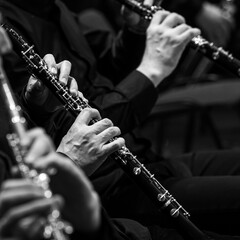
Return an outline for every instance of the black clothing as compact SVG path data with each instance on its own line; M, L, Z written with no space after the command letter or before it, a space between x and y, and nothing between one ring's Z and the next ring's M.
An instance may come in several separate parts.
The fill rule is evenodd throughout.
M145 118L150 111L157 97L157 91L149 80L139 72L134 71L123 80L119 82L128 73L136 67L141 57L141 51L136 51L139 54L131 54L137 49L142 49L145 38L140 39L126 29L120 33L118 38L113 45L113 40L108 32L100 32L96 29L91 30L84 24L78 24L76 20L60 1L56 1L57 5L52 10L51 15L53 19L45 19L45 16L39 17L25 11L23 3L19 4L20 7L13 6L9 1L1 1L0 6L6 21L11 23L14 27L30 44L34 44L37 52L42 56L48 53L52 53L55 57L57 62L67 59L72 63L72 70L71 74L78 82L79 90L83 92L85 97L97 106L102 109L102 116L107 116L119 127L123 133L128 131ZM27 82L29 75L24 66L16 56L10 56L5 62L9 60L6 69L9 78L13 85L14 90L21 91L23 87ZM30 6L33 2L27 1ZM57 18L59 18L60 23L57 23Z
M66 59L72 62L72 76L76 78L80 89L87 98L102 110L102 115L110 118L125 134L145 118L156 100L157 92L150 81L139 72L134 71L121 82L120 81L131 70L136 66L141 54L133 54L142 44L143 37L140 37L140 43L136 41L137 37L126 29L120 35L115 45L107 33L89 29L86 23L78 24L75 19L60 1L56 1L51 13L48 17L39 15L36 16L26 10L34 7L31 0L20 1L18 8L9 1L0 0L0 10L3 14L4 20L12 24L17 31L29 42L34 44L38 53L42 56L47 53L52 53L58 62ZM161 159L149 154L149 151L139 151L139 157L161 182L192 215L194 219L201 227L229 233L239 232L238 223L240 196L240 187L238 152L213 154L209 159L207 154L195 154L175 160ZM141 191L127 179L122 170L116 167L113 162L106 161L103 165L91 178L92 182L102 198L103 203L111 217L129 217L138 219L149 224L160 222L164 215L159 216L153 205ZM29 113L36 123L42 125L53 138L56 146L74 121L72 116L61 109L55 112L40 116L37 108L31 108ZM16 92L21 92L28 79L28 75L21 61L15 56L7 56L4 63L10 80ZM229 198L222 197L223 189L228 191ZM128 144L129 148L135 152L135 146ZM219 168L219 176L215 176L217 173L215 167ZM56 22L60 17L60 23Z

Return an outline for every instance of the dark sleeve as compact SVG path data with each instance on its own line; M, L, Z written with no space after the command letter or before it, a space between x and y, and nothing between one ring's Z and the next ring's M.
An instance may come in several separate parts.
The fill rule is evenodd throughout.
M137 71L134 71L119 84L118 84L114 90L107 93L96 98L92 105L90 102L91 107L101 106L100 112L102 117L107 117L111 119L115 125L121 129L122 134L129 132L138 124L145 119L151 110L157 98L158 92L150 81L144 75ZM45 129L48 134L52 137L56 146L58 146L62 138L67 132L75 120L71 113L67 112L64 107L58 108L55 112L49 113L43 113L40 108L35 106L33 107L29 103L27 104L23 96L23 104L28 108L28 112L34 122Z
M103 75L111 79L111 81L115 84L127 76L127 74L135 69L139 64L142 58L145 45L145 35L137 34L131 31L125 26L121 30L115 37L111 32L105 31L100 31L96 29L85 29L85 36L97 60L97 67L99 72Z
M96 105L101 106L103 117L110 117L114 124L121 128L122 134L130 131L146 118L151 110L157 98L158 93L156 89L153 85L148 78L138 71L134 71L130 74L114 88L114 90L96 99L95 102Z
M148 229L137 222L132 220L126 219L111 219L103 209L102 212L102 221L100 229L96 233L92 234L84 234L80 232L74 232L71 237L71 240L125 240L151 240L151 237Z
M22 93L23 85L24 87L27 83L30 76L30 75L26 67L26 65L16 53L16 52L13 51L3 56L3 65L9 80L12 88L13 88L14 93L16 93L20 96ZM14 68L14 72L13 70Z

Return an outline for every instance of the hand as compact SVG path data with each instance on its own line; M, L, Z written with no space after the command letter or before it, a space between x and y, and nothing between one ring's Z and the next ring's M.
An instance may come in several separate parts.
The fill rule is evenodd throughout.
M21 141L21 145L27 150L27 154L25 160L28 165L40 172L45 172L50 174L50 188L52 192L61 196L64 200L64 205L62 211L65 220L69 220L76 230L87 232L96 231L100 224L100 205L98 197L91 184L82 171L71 161L67 158L60 155L55 152L52 142L48 136L40 129L32 129L26 133ZM57 174L52 175L53 171ZM73 190L75 194L71 194Z
M50 179L50 188L52 192L61 196L64 200L64 205L62 211L65 220L69 220L76 230L84 231L85 232L97 230L100 224L100 205L98 197L91 184L82 171L71 161L69 159L58 154L54 150L53 145L49 137L40 129L34 129L27 132L21 142L22 146L27 150L27 154L25 160L28 165L40 172L49 173ZM52 175L53 172L57 172L56 173Z
M100 225L101 218L100 203L99 198L97 194L94 190L90 182L85 175L81 169L76 167L76 166L72 161L65 157L57 153L53 153L48 155L41 158L36 159L31 162L32 166L39 171L47 172L50 169L55 169L56 173L50 176L50 185L51 189L54 193L63 197L65 203L62 209L62 214L63 218L71 223L75 230L87 233L97 231Z
M39 128L35 128L28 131L24 135L21 140L21 144L22 148L26 150L25 161L28 162L26 163L31 162L35 159L41 158L41 157L49 154L55 152L55 149L50 137L47 136L43 129Z
M166 11L157 11L154 15L150 24L147 30L147 37L145 50L144 55L142 61L137 69L139 71L146 75L152 82L156 86L175 69L184 50L186 46L194 36L200 35L200 31L198 29L192 28L185 24L185 21L183 17L175 13L170 13Z
M231 35L231 31L234 29L235 25L234 18L233 19L234 12L228 14L227 16L223 11L218 5L207 2L204 2L202 8L200 12L196 17L196 22L199 27L202 31L206 38L210 41L214 42L216 45L221 46L225 46L227 43Z
M112 139L120 134L120 128L114 127L112 122L108 119L104 119L100 120L100 115L98 111L94 109L84 109L79 115L66 135L65 135L56 151L60 152L66 155L75 162L82 167L86 174L89 175L93 173L106 159L110 154L116 151L123 146L125 142L123 138L117 138L116 140L109 142L110 139ZM98 119L99 121L91 125L90 126L91 121Z
M47 89L43 83L32 76L31 76L28 82L25 94L25 97L28 103L34 106L34 105L43 108L44 111L50 112L55 110L59 105L62 106L62 102L61 104L54 95ZM76 80L74 78L70 77L71 65L70 61L65 60L59 63L56 63L54 56L50 54L46 54L43 58L47 65L49 70L54 76L58 76L58 79L60 83L64 86L69 86L69 90L70 92L73 96L77 96L78 94L78 88Z
M26 179L17 179L13 180L9 180L3 183L0 194L0 238L5 240L10 239L16 240L38 239L42 239L42 235L44 227L46 223L46 219L52 208L57 206L59 208L63 203L62 199L56 196L49 199L45 198L42 189Z

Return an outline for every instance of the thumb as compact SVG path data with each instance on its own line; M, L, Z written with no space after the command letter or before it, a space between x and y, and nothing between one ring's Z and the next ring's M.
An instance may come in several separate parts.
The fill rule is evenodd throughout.
M29 100L33 101L40 100L39 98L42 97L43 93L45 89L45 87L43 83L32 76L31 76L28 82L25 94L26 99Z
M128 8L124 6L122 6L121 11L121 13L126 23L130 26L134 26L138 24L140 20L140 16L137 14L133 12Z

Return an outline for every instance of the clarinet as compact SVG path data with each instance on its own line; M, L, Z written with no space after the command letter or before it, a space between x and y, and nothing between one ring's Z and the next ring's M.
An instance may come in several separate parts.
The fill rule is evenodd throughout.
M221 47L217 47L214 43L208 41L201 36L200 35L195 37L190 41L190 42L189 46L202 54L211 60L215 62L229 71L238 77L240 76L240 60L239 60L232 55L232 54L225 50ZM148 21L150 21L151 20L153 16L157 11L164 10L162 7L154 5L155 6L146 6L136 0L117 0L117 1L126 6L133 11L137 13L143 18Z
M21 177L31 180L34 184L42 188L45 198L51 198L53 194L49 187L50 178L48 174L43 172L39 173L33 168L26 164L25 160L26 150L22 148L20 142L23 137L26 133L26 119L22 115L21 107L15 103L14 96L8 80L4 71L0 65L0 89L1 95L6 105L12 129L12 133L8 133L6 137L11 148L19 170ZM59 209L55 206L54 206L47 217L47 222L44 228L43 232L43 236L45 239L58 240L69 240L68 234L71 234L73 230L71 226L63 221L61 218Z
M138 161L137 157L132 154L128 148L125 146L110 155L130 178L141 188L156 206L158 210L162 210L167 213L176 221L177 225L184 229L187 234L197 240L202 240L210 238L204 233L189 220L190 215L164 187L159 182L154 176L142 163ZM72 96L66 86L64 86L59 82L57 77L50 72L44 60L34 51L33 46L31 46L12 28L5 24L2 25L10 35L14 41L16 41L21 49L18 53L26 63L30 73L38 79L42 81L62 103L65 109L71 113L75 118L84 108L91 108L91 107L86 100L79 97ZM92 123L96 122L98 120L93 120ZM79 166L77 162L73 162ZM113 139L109 141L115 141Z

